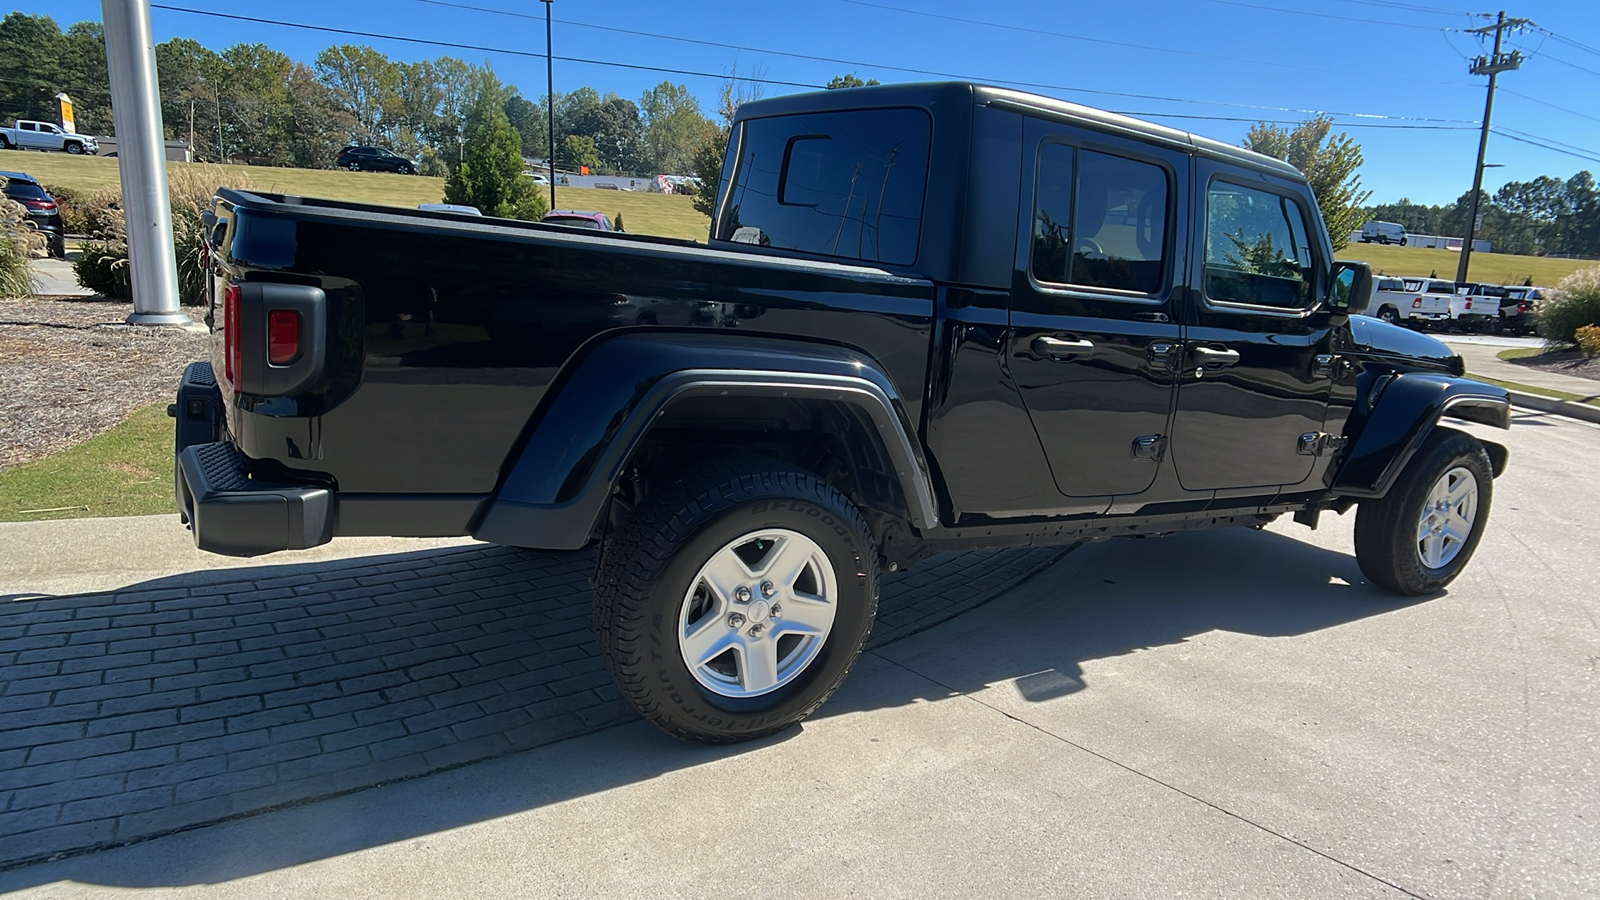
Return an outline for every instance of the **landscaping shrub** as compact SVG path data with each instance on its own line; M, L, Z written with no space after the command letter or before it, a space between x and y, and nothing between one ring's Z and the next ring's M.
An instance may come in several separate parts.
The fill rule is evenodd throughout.
M1592 325L1586 325L1577 329L1575 333L1575 339L1585 359L1593 359L1600 356L1600 326Z
M169 170L169 189L180 302L185 305L198 305L204 302L204 281L201 213L208 207L218 187L225 186L247 189L254 187L247 177L228 172L217 166ZM126 230L118 193L106 192L92 196L85 204L86 232L91 239L82 246L82 256L73 266L79 284L109 298L131 300L132 282L128 258Z
M1538 314L1538 332L1552 347L1571 346L1578 343L1577 330L1587 325L1600 325L1600 266L1575 272L1561 280Z
M27 211L21 204L0 196L0 295L7 298L32 297L35 285L29 259L45 255L46 239L27 225Z

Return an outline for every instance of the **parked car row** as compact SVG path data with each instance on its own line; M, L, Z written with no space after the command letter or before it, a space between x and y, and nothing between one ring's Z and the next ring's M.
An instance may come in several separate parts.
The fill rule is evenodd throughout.
M1414 328L1531 335L1535 333L1537 311L1545 296L1542 288L1447 281L1434 278L1402 278L1382 276L1375 279L1375 289L1366 314L1390 323Z

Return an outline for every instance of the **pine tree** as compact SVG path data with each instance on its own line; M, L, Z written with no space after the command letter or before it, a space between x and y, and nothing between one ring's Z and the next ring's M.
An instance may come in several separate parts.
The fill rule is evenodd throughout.
M541 218L548 208L532 179L524 175L520 135L512 126L497 96L488 90L480 94L469 111L461 160L453 166L446 182L445 202L474 206L488 216L534 220Z

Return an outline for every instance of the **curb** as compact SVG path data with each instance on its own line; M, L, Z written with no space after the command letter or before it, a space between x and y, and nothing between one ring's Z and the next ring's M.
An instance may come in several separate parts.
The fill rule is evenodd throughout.
M1555 414L1600 425L1600 408L1591 404L1570 402L1512 390L1507 390L1513 405L1543 412Z

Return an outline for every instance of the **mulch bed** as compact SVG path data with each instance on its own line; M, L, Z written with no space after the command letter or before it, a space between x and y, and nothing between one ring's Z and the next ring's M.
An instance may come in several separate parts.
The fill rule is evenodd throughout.
M1600 357L1587 360L1576 350L1549 352L1533 357L1511 359L1506 361L1520 366L1560 374L1586 378L1600 381Z
M185 364L208 355L208 335L172 328L125 325L132 304L97 300L35 298L31 300L0 300L0 470L39 459L111 429L136 409L156 401L173 399Z

